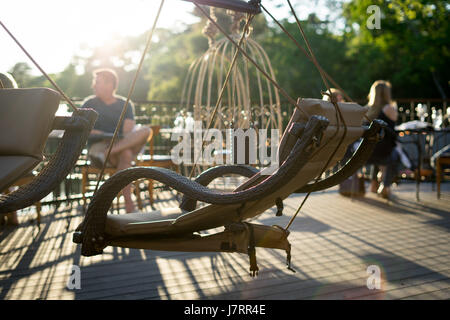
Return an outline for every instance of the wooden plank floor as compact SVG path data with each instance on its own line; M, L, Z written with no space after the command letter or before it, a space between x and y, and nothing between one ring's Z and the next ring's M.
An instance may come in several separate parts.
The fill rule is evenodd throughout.
M247 255L232 253L184 253L115 248L108 247L103 255L88 258L80 256L80 248L72 243L72 232L81 220L81 210L66 208L44 212L40 230L31 222L34 212L23 212L20 217L21 224L18 228L0 227L0 299L235 299L450 299L450 183L443 184L442 198L438 201L430 183L421 184L421 202L415 200L415 183L403 183L394 189L395 199L389 202L369 193L365 198L352 200L339 195L336 188L311 195L291 228L289 239L292 245L292 263L295 273L286 269L284 251L257 248L257 258L260 271L258 278L251 278L248 272L249 265ZM303 195L295 195L286 200L283 218L275 217L275 210L270 210L259 217L257 223L285 226L302 200ZM367 268L372 265L379 267L381 272L381 289L367 289ZM74 264L81 269L81 289L68 289L67 284ZM159 194L158 206L170 206L176 204L169 192Z

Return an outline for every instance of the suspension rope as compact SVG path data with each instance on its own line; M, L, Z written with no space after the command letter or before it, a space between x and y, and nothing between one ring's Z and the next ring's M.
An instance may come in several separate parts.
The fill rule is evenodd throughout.
M341 145L347 133L347 126L345 120L337 103L331 92L329 85L324 76L323 71L319 64L311 47L307 37L295 12L291 4L290 0L287 0L290 8L296 20L299 29L304 39L310 54L312 61L318 70L321 76L322 80L327 88L330 100L334 106L336 111L337 129L335 136L337 136L340 129L339 119L341 119L344 127L344 132L340 140L335 149L330 156L322 169L320 173L316 178L314 184L316 184L328 166ZM285 228L286 232L292 224L295 219L302 208L306 201L309 197L312 191L310 191L305 197L295 213Z
M227 73L224 83L221 88L220 93L208 125L206 132L208 132L211 127L219 106L222 100L225 89L229 81L230 76L233 69L238 56L239 50L236 50ZM245 25L243 33L237 45L239 49L244 39L250 23L254 16L250 14L247 17L246 25ZM195 161L190 173L189 178L192 178L199 159L201 152ZM204 139L206 135L202 137L202 150L204 145L205 141ZM215 25L215 21L211 19L211 20ZM205 15L207 14L203 11Z
M310 115L306 111L302 109L299 105L293 98L289 96L285 90L261 68L243 49L227 34L221 26L212 19L200 5L195 2L193 2L195 5L204 15L206 17L225 35L231 43L233 43L242 54L261 72L279 91L289 102L295 106L309 119Z
M154 31L162 9L165 0L161 0L161 2L155 19L151 30L148 36L146 46L143 52L137 69L127 96L127 98L122 110L118 123L115 129L113 137L109 145L107 155L102 167L96 186L94 193L96 192L99 186L100 182L103 177L104 172L107 163L114 143L117 137L119 129L122 123L132 94L134 90L135 84L138 76L141 70L145 56L149 50L153 36Z
M339 107L337 103L333 97L330 86L329 87L328 81L326 81L325 77L321 70L323 70L320 66L317 60L306 35L298 18L291 4L290 0L287 0L287 1L294 16L299 29L304 39L314 64L318 70L322 79L322 80L328 91L330 96L330 100L334 106L336 111L339 116L336 117L338 122L337 125L339 131L339 119L341 119L343 123L344 129L345 130L344 135L342 139L342 141L345 136L345 135L347 128L344 118Z
M0 23L3 28L16 43L27 56L39 70L45 77L54 87L63 97L69 104L75 113L78 113L78 109L71 100L63 91L51 78L40 66L28 52L22 45L18 40L0 20Z
M294 16L299 29L304 39L310 54L312 61L318 70L322 79L322 80L326 87L329 92L330 96L332 94L327 79L326 81L325 77L323 73L323 69L320 66L312 50L311 46L298 18L293 7L292 6L290 0L287 0L287 1ZM339 109L339 107L335 105L335 102L331 99L333 103L336 107L336 109Z
M271 83L293 104L303 113L307 116L308 120L310 118L309 114L298 105L275 81L263 70L261 68L234 40L208 15L204 9L194 2L198 9L227 37L229 41L233 43L237 48ZM329 158L326 164L319 175L317 177L315 183L319 181L320 177L326 169L334 156L345 137L347 129L345 122L337 104L334 98L330 98L334 106L335 106L337 123L337 130L336 135L339 130L340 126L339 122L339 118L342 119L344 126L344 134L341 139L338 145L334 151ZM313 52L299 21L293 9L288 0L288 2L291 8L297 21L297 23L304 38L311 56L313 62L320 73L322 80L327 88L329 92L330 97L332 97L330 88L321 70L323 70L318 63ZM296 213L289 223L285 229L287 230L290 226L305 202L308 198L311 192L309 192L298 209Z

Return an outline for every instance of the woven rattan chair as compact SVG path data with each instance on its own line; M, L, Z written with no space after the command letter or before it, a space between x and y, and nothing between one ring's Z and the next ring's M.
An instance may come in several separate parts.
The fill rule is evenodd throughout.
M14 182L10 187L4 190L0 193L6 194L10 193L10 188L13 187L20 187L29 183L36 177L33 173L29 173L15 181ZM38 227L40 226L41 218L41 205L40 201L39 201L34 204L36 212L36 223Z
M6 195L0 196L0 215L28 207L39 201L56 188L73 168L85 144L90 131L97 118L97 113L90 109L80 110L69 117L55 117L55 113L59 105L60 96L56 91L45 88L33 88L31 89L0 89L0 168L0 190L4 190L29 174L33 168L43 160L42 153L49 134L53 129L64 130L64 135L56 151L51 157L39 174L18 189Z
M287 239L289 232L281 227L258 225L246 221L253 218L276 205L280 214L283 200L293 193L321 190L337 184L349 177L364 164L377 141L381 126L380 122L373 122L368 128L361 126L363 117L367 109L352 103L339 103L340 108L346 123L347 129L339 128L335 109L332 103L314 99L305 99L300 101L300 107L310 115L309 119L296 109L281 139L279 151L280 166L276 172L271 175L264 175L251 167L239 165L235 166L229 165L211 168L200 175L193 181L172 171L163 168L147 167L130 168L117 173L103 184L90 203L84 220L74 234L74 242L82 245L82 255L90 256L102 253L104 248L108 246L174 251L205 252L237 252L249 254L250 260L250 270L254 276L257 271L255 247L262 247L286 250L290 262L290 245ZM108 210L117 192L125 185L140 178L157 180L184 194L184 198L180 207L160 210L147 213L136 213L124 215L109 215ZM206 186L213 179L229 173L239 174L250 178L232 192L226 193L210 189ZM332 167L343 157L348 145L363 136L364 138L358 149L345 166L334 175L317 183L311 183L326 168ZM225 226L225 231L200 236L199 232L212 229ZM204 201L207 205L197 208L196 201Z

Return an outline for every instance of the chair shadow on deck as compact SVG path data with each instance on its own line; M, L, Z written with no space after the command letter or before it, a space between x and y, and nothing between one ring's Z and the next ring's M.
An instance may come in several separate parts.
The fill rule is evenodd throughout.
M150 298L156 299L160 294L168 294L163 285L164 281L162 277L156 259L158 255L146 250L112 248L107 250L103 255L107 260L99 262L90 263L84 258L84 264L89 263L89 265L81 266L80 270L81 278L81 289L77 290L70 290L74 295L75 300L117 299L124 300ZM76 254L78 259L82 258L78 248Z
M59 263L67 261L68 265L81 265L81 290L69 290L61 282L62 290L73 292L73 299L224 299L281 299L285 300L300 299L376 299L391 298L384 290L377 291L369 290L366 285L367 276L364 265L357 273L338 269L339 265L332 261L321 264L316 261L308 261L308 252L312 255L317 254L312 250L303 251L301 240L292 239L293 253L292 265L296 273L287 270L285 252L278 250L257 248L257 258L260 271L258 277L252 279L248 272L248 255L233 253L198 253L155 251L112 247L106 248L102 258L97 262L86 260L91 258L81 258L80 248L71 243L72 232L76 223L71 223L69 232L63 226L59 232L51 231L52 223L59 223L62 227L67 216L73 217L71 212L44 216L43 226L31 245L12 248L17 251L24 250L16 267L11 270L2 270L0 274L3 278L1 286L0 299L7 298L17 282L41 271L49 283L36 288L41 299L55 298L51 286L56 271L52 267ZM299 215L294 222L292 232L301 234L309 233L325 244L330 244L351 256L355 263L366 265L378 265L381 269L384 283L408 287L420 282L448 281L448 277L441 272L422 266L420 259L412 261L395 254L388 248L381 247L374 242L322 222L307 211ZM356 199L372 206L380 206L388 210L390 214L417 214L416 204L403 199L393 207L380 200L369 198ZM266 224L276 224L284 227L290 219L290 215L276 217L274 208L261 215L257 221ZM353 246L346 246L341 239L370 246L368 250L362 253ZM50 256L35 268L31 262L40 254ZM354 281L340 280L339 275L345 271ZM432 208L431 212L445 219L443 210ZM0 234L0 240L4 240L11 231L5 230ZM68 270L64 277L64 282L68 281L70 275ZM288 205L285 209L292 213L296 210ZM315 272L317 268L325 275L319 277ZM337 254L338 262L346 260ZM49 243L56 243L55 247L49 248ZM69 243L70 248L65 247L63 243ZM333 230L332 234L327 232Z
M415 286L427 285L431 287L435 287L436 291L441 289L436 282L441 281L450 286L450 280L446 274L423 266L425 258L419 258L414 261L406 259L400 256L386 253L379 253L375 254L368 254L361 257L368 265L374 265L379 267L381 272L381 290L372 290L371 294L364 298L375 299L391 299L402 298L400 290ZM437 258L431 267L448 272L448 271Z
M286 269L284 251L258 248L257 252L264 254L258 260L261 274L256 278L251 278L248 273L248 258L245 254L229 253L196 253L162 252L146 250L128 249L128 253L124 254L122 249L112 248L113 261L97 263L91 266L83 268L84 272L92 269L92 275L84 283L84 289L77 293L75 299L117 299L239 299L357 299L371 296L376 292L367 289L365 269L361 269L362 276L354 281L330 282L325 279L315 278L302 269L302 265L298 261L293 263L294 273ZM347 248L343 249L368 265L378 263L385 273L403 267L417 271L419 276L424 274L433 277L440 277L437 273L372 244L374 251L382 250L383 254L373 254L361 255ZM312 233L321 237L331 244L335 241L326 234L332 227L304 213L296 219L293 232ZM275 217L275 210L271 210L259 217L258 222L266 224L277 224L284 226L289 220L291 216ZM328 274L339 273L334 263L322 267ZM378 291L372 298L377 299L386 297L382 291ZM395 274L387 275L386 281L393 281L398 278ZM345 232L344 235L364 243L365 241ZM99 292L95 296L95 291L106 290L109 295ZM161 267L156 260L160 259ZM374 199L373 205L378 205Z
M189 299L231 300L254 299L280 299L284 300L299 299L384 299L395 298L388 290L405 288L426 283L432 286L435 281L450 282L446 275L421 265L421 261L412 261L384 250L380 253L357 254L347 249L366 265L377 265L381 270L382 284L380 290L369 290L366 283L368 275L364 268L354 276L352 281L332 281L311 276L308 271L304 271L299 263L293 264L296 274L286 269L284 254L278 250L258 249L265 257L258 260L260 267L259 277L253 278L242 270L247 268L247 256L243 254L229 253L194 253L162 252L146 250L130 249L125 253L116 247L112 249L113 260L93 264L82 268L82 290L75 290L75 299L166 299L170 300ZM330 275L343 273L331 263L322 267ZM375 251L381 249L373 246Z
M114 247L105 248L106 261L98 262L81 268L82 279L82 289L75 292L75 299L227 299L245 299L250 293L253 287L265 286L268 279L271 284L274 280L287 283L298 282L298 274L313 287L322 286L323 284L309 277L299 269L296 274L286 269L286 256L284 252L277 250L257 248L257 250L266 251L264 255L268 255L273 258L259 257L260 272L258 277L253 278L248 274L249 263L247 254L231 253L215 253L175 252L134 249L125 249ZM296 231L318 233L328 231L330 227L311 217L298 217ZM275 217L275 211L264 214L258 221L264 223L278 223L283 226L289 221L290 217ZM77 257L80 258L77 249Z
M1 254L0 257L0 264L1 268L0 275L3 279L0 283L0 300L5 300L9 293L14 287L16 283L36 273L44 271L49 267L51 271L46 276L49 280L40 289L37 299L45 299L49 293L52 275L56 270L51 268L57 264L73 259L73 254L64 254L63 244L70 241L71 233L63 233L55 235L51 235L52 223L58 223L62 220L66 220L68 218L63 216L49 213L43 217L43 221L40 227L24 222L18 226L13 228L5 228L0 230L0 243L6 246L5 241L14 233L20 232L24 234L20 237L21 241L30 238L32 243L24 243L20 246L16 246ZM43 253L52 241L59 245L52 248L56 253L54 259L49 259L36 266L32 266L36 261L48 258L44 254L52 255L47 252ZM8 263L16 265L13 269L7 270L3 268L3 264ZM15 299L30 299L30 297L18 297ZM12 253L16 254L16 257L6 257ZM8 258L15 260L8 262ZM31 228L33 235L29 233ZM47 221L48 217L52 221ZM35 229L37 233L34 235ZM39 257L38 253L42 254Z

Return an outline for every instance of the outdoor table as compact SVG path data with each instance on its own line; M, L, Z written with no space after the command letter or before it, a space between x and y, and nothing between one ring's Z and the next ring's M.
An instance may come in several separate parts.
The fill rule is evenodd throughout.
M418 156L417 166L416 181L416 200L420 201L419 193L420 189L421 173L424 150L423 151L422 145L429 150L433 150L433 145L435 141L434 137L435 133L441 132L445 134L450 132L450 128L434 128L431 124L423 122L417 121L411 121L411 122L402 124L395 127L395 131L399 136L401 138L407 136L411 136L416 138L410 142L400 142L405 144L410 143L414 144L416 148Z

